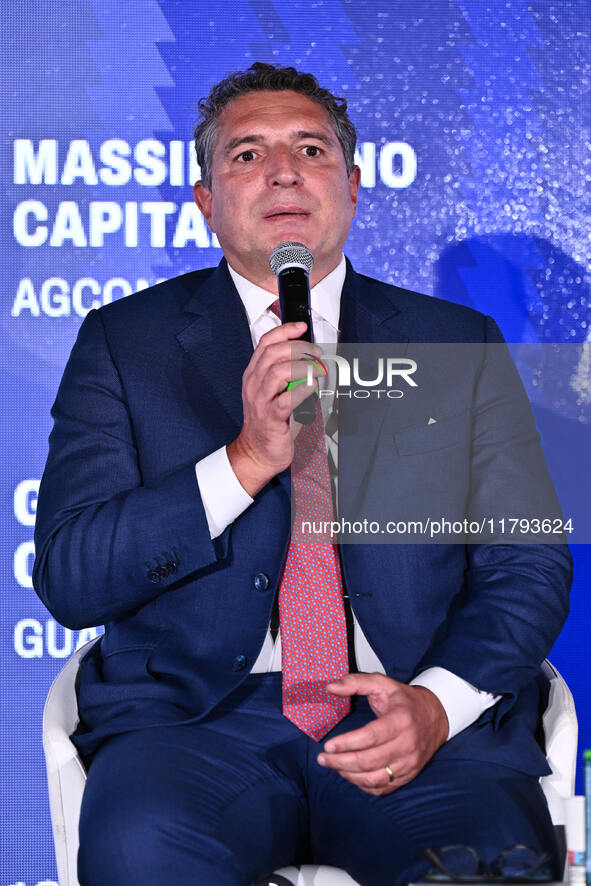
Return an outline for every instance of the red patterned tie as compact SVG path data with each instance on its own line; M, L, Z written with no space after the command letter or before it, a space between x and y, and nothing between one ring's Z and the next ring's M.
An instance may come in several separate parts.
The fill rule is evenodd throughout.
M329 521L333 519L332 498L320 401L316 405L316 417L313 423L302 428L296 439L291 469L292 479L292 532L279 589L279 619L281 640L283 713L292 722L316 741L320 741L350 710L350 699L336 697L326 692L325 684L348 673L347 636L338 546L330 539L330 531L324 535L327 540L300 542L302 520ZM280 317L278 299L270 308Z

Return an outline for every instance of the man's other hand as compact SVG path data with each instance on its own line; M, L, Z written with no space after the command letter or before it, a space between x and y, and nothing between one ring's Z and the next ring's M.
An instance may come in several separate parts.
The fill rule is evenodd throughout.
M367 793L374 795L386 795L414 779L448 737L449 726L445 710L436 695L425 687L408 685L378 673L359 673L346 675L338 681L327 684L327 691L339 696L365 695L377 718L361 728L329 739L317 759L320 764L337 770L340 775ZM392 779L386 767L390 768Z
M285 390L291 380L306 379L309 368L315 378L323 372L310 361L310 355L321 356L322 350L317 345L297 340L305 329L305 322L284 324L269 331L262 336L244 373L242 381L243 425L239 435L227 448L228 458L238 480L251 498L272 478L290 465L293 457L293 442L301 427L292 417L293 410L310 395L311 389L305 382L289 391Z

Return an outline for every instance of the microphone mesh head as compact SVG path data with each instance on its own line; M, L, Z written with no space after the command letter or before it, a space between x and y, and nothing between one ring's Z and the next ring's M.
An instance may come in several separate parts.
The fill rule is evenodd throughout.
M275 275L279 275L282 270L287 267L301 267L305 269L307 273L310 273L314 260L313 256L309 249L302 243L289 241L286 241L279 244L273 249L269 259L271 269Z

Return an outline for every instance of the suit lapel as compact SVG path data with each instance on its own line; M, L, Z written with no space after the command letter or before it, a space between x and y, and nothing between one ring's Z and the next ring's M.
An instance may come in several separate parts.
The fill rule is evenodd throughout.
M341 343L401 342L408 342L408 338L399 327L401 311L390 297L391 288L377 281L363 277L355 272L347 258L347 271L341 299L339 331L339 339Z
M376 378L377 357L393 355L391 346L384 355L380 352L379 343L397 343L396 355L402 356L406 352L409 339L403 330L405 317L392 298L393 289L385 284L358 275L347 259L347 271L341 299L339 351L352 364L354 356L359 359L359 376L365 379ZM389 413L395 406L395 400L355 399L354 390L350 399L346 389L340 389L341 396L338 401L339 446L338 450L339 498L339 516L357 512L375 466L375 456L381 428ZM353 380L351 388L355 390L358 386Z
M227 442L240 431L243 416L241 390L243 372L253 353L252 343L245 310L223 259L213 273L183 307L189 323L175 336L187 356L183 373L189 400L194 410L201 419L215 428L216 435Z

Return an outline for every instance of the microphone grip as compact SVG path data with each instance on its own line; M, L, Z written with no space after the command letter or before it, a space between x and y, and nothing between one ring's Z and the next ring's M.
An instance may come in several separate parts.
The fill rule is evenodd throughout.
M313 341L310 307L309 278L304 268L293 266L284 268L278 275L278 288L282 322L293 322L302 321L307 323L306 331L296 340ZM315 420L318 395L314 392L295 408L293 415L295 420L305 425L309 425Z

